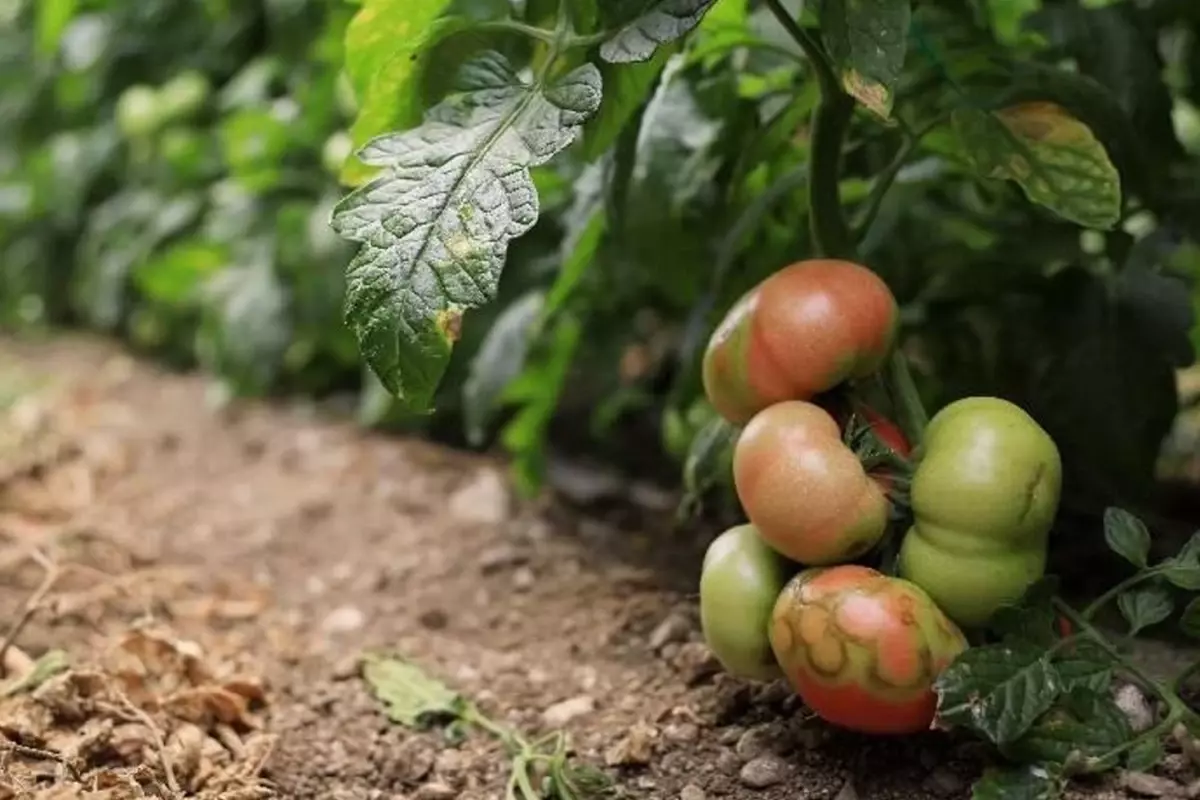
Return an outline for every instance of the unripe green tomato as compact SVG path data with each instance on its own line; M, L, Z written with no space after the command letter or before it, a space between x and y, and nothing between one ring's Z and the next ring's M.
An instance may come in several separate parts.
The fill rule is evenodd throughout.
M200 110L207 101L211 93L211 85L206 75L196 70L188 70L178 74L165 83L159 90L162 117L168 121L179 121L189 118Z
M769 629L773 651L791 686L820 718L846 729L875 734L917 733L929 729L936 713L937 697L933 685L942 671L968 647L965 637L920 587L860 565L843 565L808 569L793 577L778 597Z
M772 611L781 590L794 570L785 560L763 542L753 526L747 524L728 529L711 543L705 555L700 582L700 614L703 633L712 652L728 672L743 678L766 681L779 677L780 672L771 648L768 631Z
M127 88L118 99L116 109L116 119L119 129L127 138L144 138L155 132L163 121L158 95L152 87L144 85L137 85Z
M905 536L899 556L899 574L926 590L946 613L960 625L970 627L984 625L1000 606L1016 601L1045 572L1049 532L1057 513L1062 481L1060 452L1048 434L1021 408L1000 398L974 397L949 404L931 420L919 449L910 492L914 523Z
M326 140L322 152L322 161L324 169L331 175L338 175L347 159L353 151L353 141L349 133L345 131L337 131Z

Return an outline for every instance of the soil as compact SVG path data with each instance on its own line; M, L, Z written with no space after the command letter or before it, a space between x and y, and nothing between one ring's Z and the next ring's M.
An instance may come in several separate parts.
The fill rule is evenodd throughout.
M502 462L368 433L307 406L255 403L215 407L202 377L164 373L96 340L65 338L37 344L0 339L0 476L0 646L9 681L27 679L27 689L0 682L0 799L199 797L214 800L477 800L503 798L509 760L498 743L476 732L461 742L391 723L360 675L360 655L376 650L399 654L476 702L491 718L531 734L565 728L578 759L608 771L625 797L746 800L962 798L984 764L976 747L944 735L878 740L837 732L808 717L782 684L750 685L722 675L700 640L693 592L704 541L671 530L672 496L650 486L625 486L638 511L583 513L554 496L521 502L509 492ZM1178 755L1168 757L1155 789L1180 792L1195 778ZM1126 796L1114 779L1076 789L1079 797Z

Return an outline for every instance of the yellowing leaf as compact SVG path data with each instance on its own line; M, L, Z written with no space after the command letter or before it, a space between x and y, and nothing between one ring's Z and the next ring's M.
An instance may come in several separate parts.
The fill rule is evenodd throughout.
M1088 126L1056 104L1047 102L1028 102L993 112L969 109L955 112L952 125L981 177L1013 180L1020 185L1028 198L1070 221L1092 228L1111 229L1119 219L1121 203L1120 177L1105 149Z

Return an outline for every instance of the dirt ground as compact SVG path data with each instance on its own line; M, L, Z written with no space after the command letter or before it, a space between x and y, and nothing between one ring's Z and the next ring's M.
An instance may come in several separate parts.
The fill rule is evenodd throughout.
M455 746L435 733L414 733L388 721L358 674L358 657L367 649L395 650L478 702L494 718L532 733L564 726L580 758L609 771L626 798L749 800L965 798L982 762L972 746L938 735L897 740L868 739L831 731L806 715L783 685L750 686L721 675L700 641L693 592L703 543L669 533L670 498L641 486L642 512L587 516L551 498L523 504L509 496L502 464L416 442L371 435L302 407L249 403L217 410L208 401L203 378L166 374L93 340L63 339L37 345L0 340L0 408L10 408L0 430L0 646L9 679L36 667L55 674L30 693L0 682L0 799L199 797L214 800L480 800L504 797L507 760L499 746L478 734ZM1195 780L1179 757L1165 766L1167 794ZM1081 797L1126 796L1118 786L1082 786ZM59 649L70 669L54 672Z

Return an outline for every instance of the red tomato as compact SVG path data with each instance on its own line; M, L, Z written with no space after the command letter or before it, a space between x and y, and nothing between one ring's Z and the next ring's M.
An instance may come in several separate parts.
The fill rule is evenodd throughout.
M908 458L911 454L911 447L906 437L899 427L870 407L862 406L860 412L880 441L901 457ZM871 477L879 483L885 491L890 491L893 485L893 480L887 467L882 467L871 471Z
M829 413L813 404L797 400L775 404L756 415L742 432L735 447L733 469L736 492L748 517L766 543L785 556L806 565L826 565L848 561L867 552L882 538L888 522L888 502L882 487L868 476L856 455L843 441L839 426Z
M922 589L910 583L855 564L804 570L789 582L775 603L770 630L771 646L790 684L809 707L824 720L844 728L871 734L912 734L931 728L938 701L933 686L939 674L968 646L965 637Z
M846 381L875 373L892 350L898 319L897 302L886 284L869 269L848 261L820 259L795 263L773 274L737 301L711 336L703 361L703 380L707 396L718 412L735 424L743 424L767 406L787 400L807 400Z

